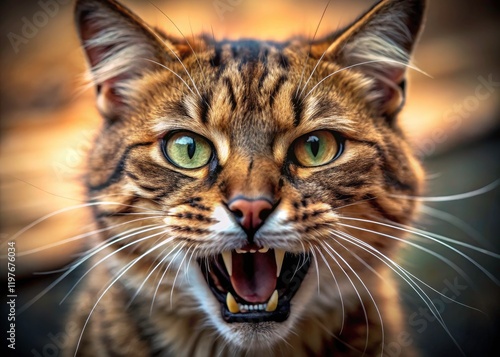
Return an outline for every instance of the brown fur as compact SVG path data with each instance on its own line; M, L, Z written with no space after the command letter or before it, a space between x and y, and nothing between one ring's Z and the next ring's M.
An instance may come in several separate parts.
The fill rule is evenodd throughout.
M338 356L381 355L383 337L387 341L399 328L399 310L382 256L393 256L399 242L386 235L401 237L401 232L375 222L411 224L417 208L414 201L401 199L397 195L418 195L422 188L422 170L397 126L396 117L404 97L401 85L410 52L419 31L424 1L383 0L346 30L312 43L298 38L282 44L262 41L213 41L207 35L189 43L154 31L115 1L81 0L77 2L77 22L91 68L91 76L97 86L98 108L106 120L91 152L86 179L89 201L97 203L93 208L97 224L106 231L91 241L94 247L123 232L150 224L162 228L133 234L108 245L92 258L89 282L81 292L72 319L80 321L83 332L77 355L100 356L171 355L175 356L262 355L333 355ZM255 244L294 253L311 252L313 261L297 295L293 297L291 315L285 322L227 323L221 319L219 306L202 277L197 260L245 245L245 238L233 230L224 205L239 194L248 197L269 197L278 205L255 236ZM192 131L208 139L215 148L216 160L198 170L184 170L171 165L162 154L161 141L166 134L179 129ZM345 138L345 150L338 159L321 167L307 168L290 160L290 147L297 138L317 130L332 130ZM384 282L366 269L365 263L388 279ZM74 354L79 336L74 336L74 343L66 353ZM376 305L385 323L383 336ZM163 265L150 274L164 257ZM112 31L123 36L105 36ZM361 241L346 240L349 235Z

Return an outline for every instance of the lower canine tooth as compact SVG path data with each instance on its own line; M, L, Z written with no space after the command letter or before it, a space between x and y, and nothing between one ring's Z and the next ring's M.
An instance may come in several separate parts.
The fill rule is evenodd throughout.
M240 312L240 310L238 304L233 296L230 292L228 292L226 298L226 303L228 308L231 313L236 313Z
M268 312L272 312L276 310L278 303L278 292L276 289L271 296L267 304L266 311Z

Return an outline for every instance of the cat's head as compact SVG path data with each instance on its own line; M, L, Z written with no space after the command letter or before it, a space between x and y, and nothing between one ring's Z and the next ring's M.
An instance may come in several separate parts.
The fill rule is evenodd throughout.
M122 268L133 261L136 274L156 285L159 276L149 273L155 269L162 277L154 304L170 306L170 299L180 296L187 301L197 301L198 310L226 340L244 348L273 344L291 332L298 320L339 308L339 285L348 284L346 276L381 265L382 257L396 247L399 233L377 222L406 225L415 217L415 201L401 199L400 195L418 195L421 189L422 173L395 121L404 100L405 74L412 49L422 23L424 0L383 0L345 29L313 42L298 38L282 43L249 40L216 42L209 36L201 36L189 41L155 31L116 1L79 0L76 9L77 24L90 67L90 75L97 88L97 106L105 121L91 154L87 179L90 200L96 202L95 215L104 232L103 239L112 237L108 248L120 247L120 253L112 256ZM154 289L144 288L142 294L152 297Z

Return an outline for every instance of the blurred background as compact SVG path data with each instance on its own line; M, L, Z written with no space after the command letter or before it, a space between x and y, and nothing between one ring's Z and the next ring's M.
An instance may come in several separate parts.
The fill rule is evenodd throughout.
M18 254L16 264L18 310L45 289L59 274L37 274L59 269L70 263L82 249L80 239L61 245L56 243L85 232L91 223L88 212L78 206L84 202L84 191L80 184L87 150L100 123L94 104L93 89L83 90L82 79L86 64L77 39L72 17L73 1L54 0L26 1L2 0L0 32L0 249L1 282L6 285L6 243L15 239ZM426 27L414 57L414 63L431 76L410 72L408 100L400 123L412 141L428 172L428 196L451 196L483 188L500 178L500 12L497 0L430 0ZM400 258L401 264L436 290L426 290L439 309L451 335L439 323L425 315L425 305L405 283L401 282L402 300L406 309L407 325L405 331L412 335L409 344L421 349L423 356L460 356L451 334L466 356L498 356L500 351L500 293L498 285L468 259L446 247L415 237L414 242L433 250L460 267L470 278L469 282L447 264L419 249L405 247ZM251 37L279 40L299 34L312 37L327 1L283 0L239 0L171 1L151 0L167 14L188 38L193 34L213 31L217 39ZM473 197L440 202L426 202L419 228L494 252L500 253L500 188L495 188ZM17 318L17 347L15 356L57 356L65 340L66 332L63 323L68 304L59 302L74 284L77 272L52 289ZM335 0L330 3L319 31L319 35L333 31L351 21L375 1ZM126 4L149 23L177 35L177 29L148 1L123 0ZM459 245L451 244L470 258L476 260L496 278L500 278L499 259ZM397 341L387 341L386 356L404 356L404 345ZM446 300L435 291L483 311L479 312ZM3 302L0 319L6 321L7 311ZM46 216L44 221L31 227L32 223Z

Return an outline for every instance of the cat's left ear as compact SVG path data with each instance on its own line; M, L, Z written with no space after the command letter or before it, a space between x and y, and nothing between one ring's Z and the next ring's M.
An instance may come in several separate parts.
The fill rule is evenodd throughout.
M370 85L368 97L380 115L392 119L400 110L404 103L405 75L412 51L421 29L423 21L426 0L383 0L375 5L338 36L333 41L326 50L325 57L345 67L361 71L369 80Z

